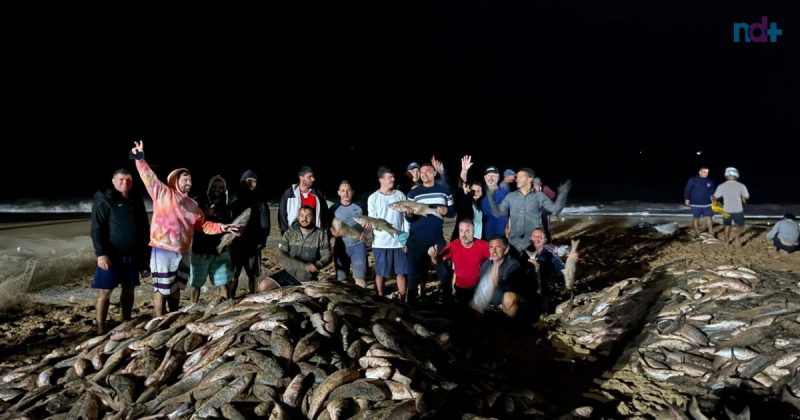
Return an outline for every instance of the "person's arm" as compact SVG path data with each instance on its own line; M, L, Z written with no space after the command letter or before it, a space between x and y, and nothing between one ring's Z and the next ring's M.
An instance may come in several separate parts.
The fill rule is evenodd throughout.
M686 206L690 206L690 202L691 194L693 187L693 183L691 178L687 183L685 187L684 194L684 202Z
M278 242L277 247L279 251L278 257L279 261L287 271L293 272L297 272L301 270L305 270L305 262L299 260L294 258L290 255L289 238L289 233L288 231L282 235Z
M109 242L109 224L110 208L107 202L101 199L95 199L93 206L91 221L91 236L98 266L106 271L110 265L110 260L108 256L111 246Z
M131 151L135 157L135 163L141 179L148 193L155 202L159 198L168 187L159 180L148 164L144 159L143 141L137 141Z
M749 193L747 189L743 184L742 203L746 203L750 198L750 197Z
M469 170L473 164L470 155L465 155L461 160L461 170L458 183L458 186L464 190L464 194L468 194L469 186L467 182L468 178L467 176Z
M454 203L453 195L449 193L446 196L446 211L442 212L441 210L439 213L448 218L456 217L456 213Z
M282 196L279 203L278 218L279 228L282 235L290 228L288 221L288 200L293 192L291 186Z
M510 194L506 195L502 201L499 205L495 202L494 195L495 191L488 191L488 201L490 206L492 215L495 217L503 217L507 216L510 208L510 202L512 195Z
M767 234L767 238L770 240L773 240L779 232L780 228L779 227L779 223L781 222L777 222Z
M571 182L569 180L559 186L558 190L558 194L555 203L542 193L541 198L541 207L545 209L551 213L557 215L562 211L566 204L566 200L571 186Z

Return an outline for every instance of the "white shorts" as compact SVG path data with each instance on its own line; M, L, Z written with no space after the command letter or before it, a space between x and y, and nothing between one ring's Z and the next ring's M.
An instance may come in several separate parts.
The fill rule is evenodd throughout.
M180 254L177 252L156 248L152 248L150 266L152 275L154 291L168 296L180 289L185 289L188 279L190 270L189 265L190 261L189 254Z

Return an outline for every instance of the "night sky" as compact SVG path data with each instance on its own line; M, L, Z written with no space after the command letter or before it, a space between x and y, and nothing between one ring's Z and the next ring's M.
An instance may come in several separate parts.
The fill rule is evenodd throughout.
M512 168L529 165L551 186L571 177L575 202L628 200L680 202L684 184L702 163L711 167L713 177L720 181L725 165L738 167L755 203L800 202L800 81L797 14L789 1L578 2L490 1L417 2L376 0L353 4L268 3L265 10L130 10L100 19L66 19L58 13L18 16L25 24L5 39L6 154L4 200L86 198L107 182L114 168L132 163L126 158L133 139L144 138L148 160L163 179L172 168L185 165L193 171L196 193L216 172L235 182L247 167L258 170L268 193L275 198L294 180L300 165L310 164L329 199L340 178L350 179L362 194L376 189L375 171L381 163L401 171L408 162L441 157L454 177L462 154L473 154L476 176L489 164ZM734 44L733 23L758 22L765 15L784 32L775 43ZM27 167L22 174L9 170L11 160ZM294 151L277 153L275 144ZM11 142L22 151L9 153Z

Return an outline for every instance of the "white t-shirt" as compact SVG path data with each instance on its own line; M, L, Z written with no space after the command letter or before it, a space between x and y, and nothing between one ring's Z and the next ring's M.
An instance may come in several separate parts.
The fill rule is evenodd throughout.
M368 201L368 217L384 219L396 229L401 232L408 232L408 225L403 213L390 208L389 205L394 202L406 200L406 195L399 190L395 190L390 194L383 194L378 190L369 196ZM395 236L383 231L374 230L372 248L402 248L399 238L399 234Z

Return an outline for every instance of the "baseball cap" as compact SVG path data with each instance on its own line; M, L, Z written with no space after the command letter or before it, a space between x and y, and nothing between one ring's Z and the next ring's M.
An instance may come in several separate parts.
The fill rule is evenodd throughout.
M734 167L727 167L725 170L724 176L732 176L738 178L739 178L739 171Z
M533 180L533 184L540 184L542 183L540 178L536 177Z
M419 164L415 162L412 162L407 166L406 171L410 171L414 169L419 169L420 167L420 165Z
M495 174L499 174L500 173L499 169L495 166L490 166L485 169L484 174L495 173Z
M510 176L514 176L517 174L512 170L510 169L506 169L503 173L504 178L505 177Z

